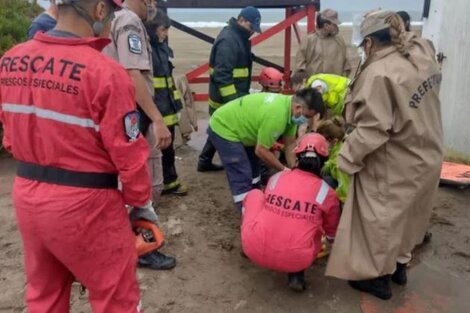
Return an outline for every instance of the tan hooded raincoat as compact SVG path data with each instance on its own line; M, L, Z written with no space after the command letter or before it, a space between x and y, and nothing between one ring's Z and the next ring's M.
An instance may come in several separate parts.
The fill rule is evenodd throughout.
M305 70L310 76L316 74L324 73L345 76L349 76L352 69L347 57L347 47L343 39L340 35L330 36L325 36L319 30L316 33L310 34L303 39L300 47L296 55L294 69L296 71L301 70Z
M426 52L425 41L410 39L413 44L409 59L405 58L392 46L379 51L367 60L351 88L351 101L348 105L348 122L356 127L347 138L338 157L339 168L352 176L347 198L325 275L351 280L364 280L394 273L398 256L406 255L422 240L427 229L433 205L433 201L438 185L443 154L443 140L440 104L438 94L441 78L436 62Z

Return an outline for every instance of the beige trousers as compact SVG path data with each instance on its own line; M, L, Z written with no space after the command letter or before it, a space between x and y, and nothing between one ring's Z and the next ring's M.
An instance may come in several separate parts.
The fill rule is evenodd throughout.
M153 127L152 123L147 134L146 139L149 145L150 152L149 157L147 162L150 173L152 188L152 198L154 205L158 203L160 199L162 191L164 187L163 178L162 159L162 155L161 150L155 147L157 142L154 134Z

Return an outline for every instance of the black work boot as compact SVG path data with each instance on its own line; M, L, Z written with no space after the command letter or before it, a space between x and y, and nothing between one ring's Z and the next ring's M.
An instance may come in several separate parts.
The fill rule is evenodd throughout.
M147 267L156 270L168 270L174 268L176 265L176 259L172 257L168 256L165 255L156 250L142 256L138 258L138 265L142 267Z
M349 285L353 288L357 290L371 294L381 299L386 300L390 299L392 297L392 293L390 283L390 275L386 275L377 278L368 280L352 281L348 281Z
M305 280L304 271L300 271L302 272L292 273L288 273L288 288L296 292L303 292L306 288L306 284Z
M401 285L403 286L407 284L407 274L406 272L407 264L405 264L397 263L397 266L395 272L392 274L391 279L394 282L399 285Z
M199 172L220 171L224 169L221 165L217 165L212 163L213 158L216 152L215 148L209 139L207 139L207 141L203 148L200 155L199 154L199 159L197 169Z
M225 170L224 169L222 165L218 165L211 162L212 163L208 163L198 162L197 171L200 172L219 171Z

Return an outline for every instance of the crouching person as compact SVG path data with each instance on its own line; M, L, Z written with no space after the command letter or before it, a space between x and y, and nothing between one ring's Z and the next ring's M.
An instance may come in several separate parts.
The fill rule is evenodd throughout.
M322 115L325 110L321 96L318 92L312 89L304 89L297 92L294 96L290 96L268 93L261 93L245 96L232 101L217 110L212 116L209 123L208 133L210 142L215 146L224 166L236 208L241 211L243 201L248 192L257 186L260 182L259 171L259 158L272 168L280 171L287 169L270 150L281 135L286 147L286 158L289 166L293 166L295 162L295 156L292 151L295 146L295 136L297 125L301 125L308 119L318 114Z
M259 190L250 191L244 201L242 214L241 238L243 251L250 260L263 267L274 270L288 273L289 288L295 291L303 291L306 287L304 276L304 271L312 265L321 249L322 243L322 236L325 235L327 245L333 242L340 216L340 204L335 192L327 183L320 178L320 172L328 156L328 144L325 138L319 134L311 133L303 136L295 150L296 158L296 167L292 170L282 171L271 178L264 193Z

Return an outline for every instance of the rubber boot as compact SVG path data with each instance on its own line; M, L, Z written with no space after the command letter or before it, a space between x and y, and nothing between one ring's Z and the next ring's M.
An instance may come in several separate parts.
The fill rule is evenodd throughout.
M199 156L198 166L197 167L197 171L201 172L218 171L219 171L223 170L223 166L214 164L212 162L214 156L216 152L216 150L212 143L211 143L209 139L207 139L207 141L203 148L202 152Z
M399 285L401 285L403 286L407 284L407 271L406 273L407 264L405 264L397 263L397 267L394 273L392 274L391 279L394 282Z
M296 292L302 292L306 289L306 285L304 271L300 271L302 272L292 273L288 273L288 288Z
M357 290L371 294L383 300L387 300L392 297L392 293L390 283L390 275L386 275L377 278L368 280L352 281L348 282L351 287Z

